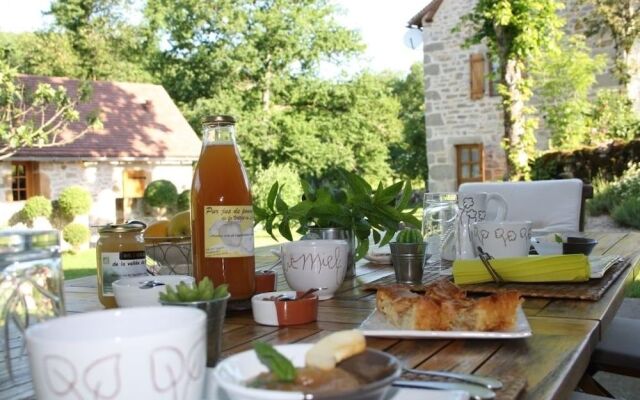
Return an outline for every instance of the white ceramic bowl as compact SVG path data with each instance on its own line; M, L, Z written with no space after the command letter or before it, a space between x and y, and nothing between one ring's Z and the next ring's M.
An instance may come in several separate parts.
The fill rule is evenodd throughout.
M166 291L166 285L177 286L181 281L192 285L195 281L193 277L184 275L159 275L155 276L127 277L116 280L112 285L116 301L119 307L135 307L160 306L159 294ZM160 285L149 288L140 288L144 283L151 280L157 282L165 283Z
M282 266L285 278L291 289L304 292L312 288L324 288L317 293L321 301L331 298L343 281L347 270L349 244L344 240L301 240L282 244Z
M555 241L554 235L547 236L538 236L532 237L530 241L532 246L534 247L538 255L558 255L563 254L563 244Z
M201 400L203 395L206 360L206 314L198 309L186 307L149 307L143 308L106 310L67 316L33 325L26 330L26 340L36 397L40 399L101 399L114 398L126 400L152 399L157 400L171 400L176 399Z
M377 350L367 349L364 353L350 358L342 362L341 366L358 376L367 383L354 390L314 395L314 399L348 400L353 399L382 399L386 391L393 381L399 377L401 372L401 365L395 357ZM260 389L247 387L247 381L268 370L258 359L254 350L249 350L229 357L220 362L214 369L213 374L215 381L227 394L230 399L237 400L301 400L305 398L303 392L292 392ZM314 345L310 344L275 345L276 350L292 361L295 367L304 367L306 352Z

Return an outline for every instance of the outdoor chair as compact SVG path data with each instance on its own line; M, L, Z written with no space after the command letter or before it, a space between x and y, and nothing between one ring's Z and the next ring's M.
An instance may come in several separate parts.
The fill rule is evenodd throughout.
M508 205L507 220L530 220L532 224L532 229L537 233L574 232L580 231L582 227L580 223L583 206L583 182L579 179L563 179L523 182L481 182L465 183L459 186L459 193L486 192L498 193L503 196ZM496 212L489 207L487 211L487 219L491 220Z
M598 344L592 356L587 372L580 383L580 387L587 392L599 395L611 396L607 389L593 379L593 375L599 371L603 371L623 375L640 378L640 346L638 346L638 338L640 335L640 320L628 318L615 317L608 328L604 333L602 339Z

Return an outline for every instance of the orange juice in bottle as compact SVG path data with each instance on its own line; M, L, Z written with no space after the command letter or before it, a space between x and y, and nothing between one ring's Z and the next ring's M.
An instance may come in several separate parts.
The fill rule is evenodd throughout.
M235 139L235 120L229 116L212 116L205 119L203 123L203 145L201 154L194 172L191 195L192 245L195 281L208 277L217 285L224 283L228 284L231 297L230 307L244 300L248 300L254 294L255 284L255 270L253 229L254 219L251 194L247 175L239 154Z

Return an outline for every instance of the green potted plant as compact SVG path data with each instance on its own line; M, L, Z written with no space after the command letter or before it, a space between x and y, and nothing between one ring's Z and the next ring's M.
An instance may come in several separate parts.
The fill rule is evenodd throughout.
M161 305L172 306L177 306L194 307L202 310L206 313L207 317L206 327L207 331L207 367L215 367L221 351L222 331L226 309L227 302L230 296L228 292L228 284L222 284L215 287L207 276L197 284L189 285L182 281L174 287L167 285L165 293L160 293L159 297Z
M395 241L390 243L391 256L397 282L418 284L422 283L423 270L426 244L420 230L415 228L403 228L397 235Z
M339 170L339 182L335 184L325 182L315 187L310 180L302 179L303 197L297 204L288 205L281 196L282 186L277 181L273 184L267 198L266 207L253 206L257 223L263 223L266 231L275 239L273 232L275 228L286 240L292 240L292 227L296 227L298 233L305 235L309 238L334 239L346 239L351 245L350 265L347 274L353 276L355 262L368 253L370 235L376 244L385 245L393 238L401 222L408 226L417 227L421 224L411 210L407 210L412 193L411 182L398 182L386 187L380 182L375 190L362 178L355 174L344 170Z

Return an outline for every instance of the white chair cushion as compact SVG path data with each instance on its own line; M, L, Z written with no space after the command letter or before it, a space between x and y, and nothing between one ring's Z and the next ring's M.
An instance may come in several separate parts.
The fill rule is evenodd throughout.
M507 220L516 221L528 220L532 221L532 229L537 233L566 232L579 232L579 224L583 182L579 179L565 179L523 182L489 182L465 183L459 186L459 193L489 192L498 193L503 196L508 205ZM495 218L494 204L490 203L487 212L487 219Z

